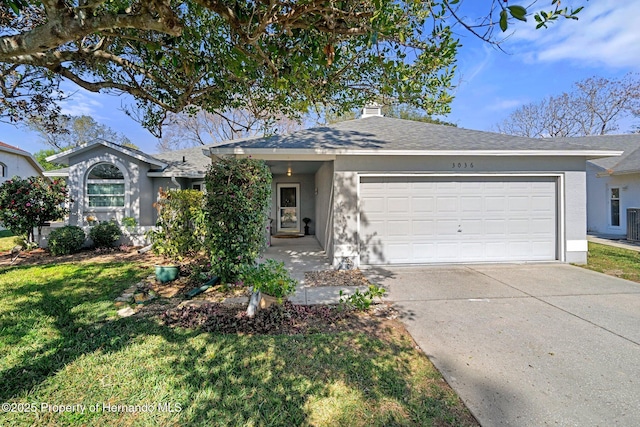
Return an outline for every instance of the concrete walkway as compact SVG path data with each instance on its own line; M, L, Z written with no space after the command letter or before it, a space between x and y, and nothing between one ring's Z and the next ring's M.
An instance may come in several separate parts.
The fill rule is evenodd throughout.
M615 247L632 250L640 252L640 243L633 242L627 241L624 236L598 235L588 235L587 237L588 241Z
M412 336L483 426L640 426L640 284L560 263L489 265L378 268L363 271L369 279L384 286Z
M335 304L339 302L341 289L344 295L351 295L356 289L365 290L365 287L348 287L326 286L310 287L305 284L305 272L329 270L334 270L326 254L314 236L307 236L296 238L277 238L272 236L270 245L265 254L265 258L269 258L284 262L292 278L296 279L299 284L295 294L289 297L289 301L298 304L308 305L317 304Z

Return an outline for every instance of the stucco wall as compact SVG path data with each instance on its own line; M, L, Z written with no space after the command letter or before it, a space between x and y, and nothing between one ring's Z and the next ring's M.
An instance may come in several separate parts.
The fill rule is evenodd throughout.
M585 172L586 162L584 158L531 156L525 157L501 156L433 156L429 157L411 156L338 156L335 162L333 215L334 219L333 233L335 254L333 256L334 264L339 263L343 257L355 257L358 252L358 197L357 192L360 174L374 173L407 174L417 173L424 174L434 173L448 175L498 174L507 176L511 174L543 174L557 175L559 184L558 198L559 208L558 217L559 259L568 262L582 263L586 261L587 246L586 235L586 179Z
M152 204L155 197L152 192L153 186L152 180L146 176L149 169L148 164L125 155L120 152L97 144L94 149L79 153L70 159L68 183L72 201L69 218L69 224L82 226L87 225L86 218L89 214L95 216L100 220L107 220L114 219L121 221L123 217L134 217L141 226L153 225L153 209ZM89 208L86 204L85 185L87 173L92 166L104 162L112 163L119 167L125 178L125 206L121 208Z
M323 164L316 173L315 178L315 187L317 191L315 202L315 231L316 237L322 247L331 259L333 258L333 217L332 213L333 199L333 175L334 171L333 162L331 161Z
M0 183L4 182L10 179L14 176L18 176L22 178L26 178L32 176L41 176L40 171L35 168L25 157L17 154L0 151L0 162L6 166L6 176L0 176Z
M315 234L316 226L315 191L315 177L311 174L296 174L290 177L286 175L274 175L272 182L272 200L270 217L274 219L272 225L272 234L277 234L277 184L287 183L300 184L300 232L304 232L304 224L301 219L307 217L312 219L309 227L311 235Z
M587 163L587 228L589 232L602 234L613 235L626 236L627 232L627 208L640 208L640 174L629 174L614 176L597 177L596 174L604 170ZM620 226L612 226L610 218L610 188L620 188Z

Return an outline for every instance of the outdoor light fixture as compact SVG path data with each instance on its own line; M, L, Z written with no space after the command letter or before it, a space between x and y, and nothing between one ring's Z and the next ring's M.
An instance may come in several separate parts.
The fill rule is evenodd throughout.
M290 176L292 175L292 171L290 167L287 169L287 176L291 177Z

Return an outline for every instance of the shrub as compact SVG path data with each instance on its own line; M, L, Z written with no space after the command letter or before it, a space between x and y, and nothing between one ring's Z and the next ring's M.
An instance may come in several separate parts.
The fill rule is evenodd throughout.
M83 247L86 237L84 232L81 227L69 225L55 229L50 234L48 244L50 252L55 256L73 253L78 251Z
M38 228L39 235L44 223L60 219L69 211L64 205L67 200L67 188L64 181L56 179L51 182L41 177L29 177L25 179L16 176L0 185L0 222L14 234L26 236L28 243L36 241L33 234L34 227Z
M105 221L101 222L97 225L92 227L89 233L89 236L92 240L95 247L100 248L113 247L115 243L122 236L122 232L118 224L113 220L109 221Z
M361 292L357 288L353 295L348 296L344 295L341 289L339 304L357 310L364 311L368 309L373 303L374 298L378 298L381 300L387 290L377 285L373 284L368 286L368 290Z
M244 266L253 264L266 248L266 228L271 197L271 173L264 161L248 158L222 158L211 165L206 177L206 209L209 215L207 223L207 249L217 273L223 282L229 283L234 281Z
M205 222L206 214L203 208L204 204L203 193L196 190L169 190L164 192L161 188L159 199L155 206L158 211L157 229L146 233L152 244L152 249L155 254L165 256L180 262L185 257L195 257L204 247L206 229Z
M265 294L281 299L294 293L298 282L290 277L289 273L285 267L283 262L279 262L272 259L267 259L264 263L253 266L245 266L240 276L246 285L253 286L254 291L259 291Z

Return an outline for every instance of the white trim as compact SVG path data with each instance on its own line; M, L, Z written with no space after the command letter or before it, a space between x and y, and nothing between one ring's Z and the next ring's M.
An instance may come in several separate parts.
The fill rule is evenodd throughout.
M287 156L313 156L313 159L321 160L320 155L346 155L399 156L526 156L565 156L596 157L613 157L622 155L624 151L590 150L493 150L403 150L373 149L340 149L306 148L247 148L237 147L235 148L212 148L209 154L218 155L250 155L254 157L273 156L283 160L288 160Z
M82 174L82 180L79 184L78 193L78 225L84 225L84 216L85 212L123 212L123 217L132 217L139 218L139 212L132 212L131 195L131 174L125 165L116 157L110 154L104 154L104 155L91 159L90 163L84 164L81 163L75 166L81 165L85 168ZM88 196L86 189L88 179L88 175L92 168L101 163L107 163L112 164L119 168L123 175L125 188L125 202L123 207L101 207L89 208Z
M276 183L276 215L277 219L276 230L278 232L295 232L299 233L301 228L300 209L301 200L300 185L299 183ZM280 190L283 188L295 188L296 194L296 218L297 228L283 228L281 224L281 217L280 213L281 205Z
M566 248L567 252L587 252L588 250L588 241L586 240L567 240L567 246L566 244L567 250Z
M149 164L157 166L163 169L167 167L168 164L145 154L138 153L130 149L108 141L102 140L95 140L72 149L55 154L46 158L46 160L50 162L71 157L72 155L86 151L94 146L99 144L125 154L131 157Z

